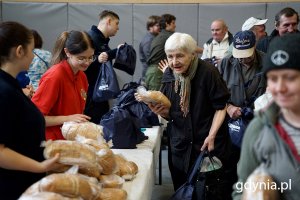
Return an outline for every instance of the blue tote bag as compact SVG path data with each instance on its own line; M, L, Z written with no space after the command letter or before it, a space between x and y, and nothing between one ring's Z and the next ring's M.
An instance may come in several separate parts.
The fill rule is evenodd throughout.
M102 64L101 67L95 86L92 97L93 101L98 102L107 101L107 100L116 98L119 95L120 91L119 85L116 74L114 70L110 61L107 62Z

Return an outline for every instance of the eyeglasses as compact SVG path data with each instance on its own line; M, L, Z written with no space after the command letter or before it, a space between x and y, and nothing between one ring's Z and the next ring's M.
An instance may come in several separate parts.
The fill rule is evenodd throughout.
M83 64L89 62L90 63L96 60L97 58L97 57L93 55L94 56L92 56L88 58L80 57L76 57L76 59L79 64Z

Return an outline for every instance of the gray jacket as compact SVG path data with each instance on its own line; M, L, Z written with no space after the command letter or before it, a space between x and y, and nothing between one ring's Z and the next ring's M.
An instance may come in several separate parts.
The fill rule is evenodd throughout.
M266 88L266 82L265 78L262 73L262 60L264 53L255 50L256 58L252 67L251 68L253 69L250 75L248 75L248 80L244 79L242 75L242 65L240 64L238 59L230 55L222 59L219 67L219 71L221 75L225 81L230 92L231 96L228 103L232 104L239 107L247 106L253 108L253 104L255 99L260 96L265 92ZM248 87L249 88L245 88L245 83L249 82Z
M280 199L298 200L300 196L300 164L293 155L288 145L280 137L274 125L278 121L279 107L274 103L269 106L265 112L261 111L249 125L245 133L243 140L240 160L238 164L238 181L234 186L233 199L237 200L241 199L242 194L239 190L239 186L246 182L247 177L261 164L264 163L267 171L272 177L276 184L280 195ZM283 186L287 187L284 191ZM281 193L280 187L283 188Z

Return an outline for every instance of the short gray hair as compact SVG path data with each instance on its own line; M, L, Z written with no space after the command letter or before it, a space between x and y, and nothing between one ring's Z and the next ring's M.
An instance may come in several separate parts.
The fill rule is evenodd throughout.
M167 40L165 44L165 53L177 50L181 50L186 52L189 53L195 53L195 52L197 48L197 43L191 35L184 33L175 32L175 33L170 36Z

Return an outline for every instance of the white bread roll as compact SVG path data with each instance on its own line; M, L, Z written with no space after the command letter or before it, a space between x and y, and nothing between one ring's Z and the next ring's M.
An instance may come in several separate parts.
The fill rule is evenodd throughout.
M124 157L118 154L114 156L117 164L118 170L118 172L116 174L120 176L126 180L132 180L134 178L138 171L138 167L134 162L126 160Z
M103 188L122 188L122 186L125 181L123 178L115 174L112 174L108 175L100 175L100 183L101 183Z
M125 190L116 188L103 188L100 192L99 198L96 199L99 200L126 200L127 198L127 192Z
M65 139L70 140L75 140L76 136L79 135L83 136L83 137L96 140L103 139L103 127L94 123L90 122L83 122L79 123L73 122L65 122L62 127L61 130L63 135Z

